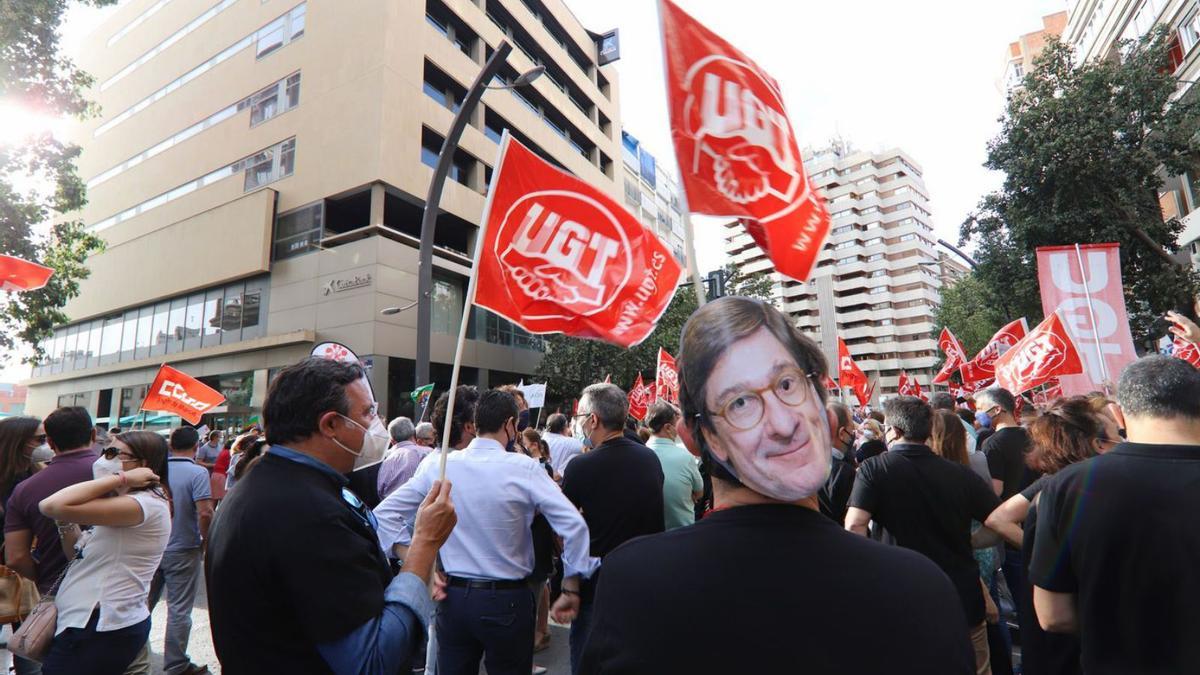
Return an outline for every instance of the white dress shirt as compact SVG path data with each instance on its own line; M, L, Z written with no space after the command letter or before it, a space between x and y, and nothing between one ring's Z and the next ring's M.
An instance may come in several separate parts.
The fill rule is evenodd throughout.
M583 447L580 441L572 437L553 433L547 433L542 436L548 446L550 454L550 464L555 473L560 476L564 474L567 463L576 456L583 453Z
M583 517L536 460L519 453L506 452L501 444L491 439L476 438L463 450L449 453L446 474L453 487L451 495L457 516L457 524L440 551L443 567L449 575L474 579L513 580L526 578L533 571L534 559L531 525L535 513L543 514L555 532L563 538L563 559L566 576L590 576L599 565L599 559L590 556L590 536ZM413 478L386 497L375 509L380 545L389 553L394 544L410 545L411 529L419 506L439 476L439 453L431 453L421 464Z

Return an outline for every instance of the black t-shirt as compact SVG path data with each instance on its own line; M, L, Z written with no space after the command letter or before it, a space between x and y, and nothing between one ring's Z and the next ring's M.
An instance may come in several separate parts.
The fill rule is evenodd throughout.
M605 442L591 451L575 457L568 464L562 480L562 492L581 512L588 526L591 541L590 554L601 558L624 542L635 537L664 531L663 474L657 455L645 445L620 437Z
M1191 673L1200 668L1200 573L1200 535L1196 527L1196 514L1200 513L1200 446L1186 446L1122 443L1103 455L1070 466L1056 473L1040 494L1030 582L1046 590L1076 594L1084 672L1091 674L1120 673Z
M975 672L973 653L957 596L944 574L924 557L903 549L884 546L847 532L814 510L782 504L745 506L715 512L691 526L632 541L612 552L605 560L580 674L758 673L863 674L867 673L962 675Z
M383 611L384 591L392 576L373 529L342 497L342 485L334 476L268 452L222 503L213 523L205 567L213 642L224 672L230 675L272 673L330 673L314 645L343 637Z
M989 471L993 479L1003 481L1003 487L1000 499L1004 501L1031 484L1038 476L1027 467L1025 461L1031 442L1028 434L1023 427L1005 427L994 432L981 446L987 458Z
M1076 675L1082 673L1080 658L1080 642L1076 635L1045 632L1040 626L1033 603L1033 588L1031 584L1021 584L1020 597L1015 598L1020 619L1021 635L1021 655L1024 672L1033 674ZM1025 578L1029 578L1029 567L1032 557L1037 528L1038 495L1053 475L1043 475L1019 493L1031 503L1023 524L1022 560Z
M999 504L992 488L967 466L953 463L938 457L925 445L896 443L886 453L869 460L859 467L849 505L869 512L893 537L897 545L917 551L927 556L949 576L959 593L967 623L973 627L984 620L985 609L978 567L971 544L971 520L983 522Z
M829 478L818 492L818 502L821 513L825 515L840 525L844 523L848 500L854 483L855 473L855 466L847 459L838 459L836 457L832 460Z

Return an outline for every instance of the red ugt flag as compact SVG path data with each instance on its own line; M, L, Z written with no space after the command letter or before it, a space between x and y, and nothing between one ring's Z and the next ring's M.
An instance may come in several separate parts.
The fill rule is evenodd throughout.
M0 255L0 291L30 291L44 287L53 273L53 269L45 266L12 256Z
M163 363L140 408L142 410L171 413L179 416L194 425L199 423L202 415L225 401L225 396L190 376Z
M924 399L923 393L918 381L913 377L908 376L906 372L902 370L899 375L898 390L899 395L904 396L913 396Z
M481 246L475 303L492 311L536 334L560 332L577 337L599 339L627 348L647 338L672 298L682 270L667 247L635 218L602 191L550 165L507 135L489 193L489 205L485 214L486 232Z
M678 373L675 358L661 348L658 353L655 393L655 400L664 399L671 403L678 404Z
M933 379L932 383L948 382L953 372L968 362L964 349L959 341L948 328L943 328L938 340L939 348L946 354L946 359L942 368Z
M1083 372L1083 366L1078 349L1065 327L1059 314L1054 312L1014 346L995 360L994 367L997 384L1017 395L1060 376L1077 374Z
M643 381L641 373L639 372L635 381L628 394L629 408L629 415L634 418L640 420L644 419L648 411L648 407L652 401L652 391Z
M799 147L785 109L778 84L742 52L716 35L668 0L660 1L672 133L690 212L738 218L782 275L805 281L815 265L829 230L829 216L822 197L817 194L806 176Z
M978 354L970 361L964 364L960 371L964 384L983 382L995 378L993 365L999 356L1018 343L1026 335L1027 329L1026 319L1022 318L1008 324L1000 329Z
M1175 337L1173 343L1172 356L1186 361L1195 367L1200 367L1200 350L1193 344L1179 337Z
M839 382L841 386L847 386L852 388L861 405L866 405L872 395L873 387L868 388L868 380L866 375L854 361L843 339L839 337L838 342L839 364L838 362Z

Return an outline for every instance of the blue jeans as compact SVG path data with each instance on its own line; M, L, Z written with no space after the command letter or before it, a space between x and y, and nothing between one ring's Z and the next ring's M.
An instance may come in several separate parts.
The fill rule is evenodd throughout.
M151 623L149 617L134 625L111 631L98 632L96 628L99 618L99 609L95 609L85 628L68 628L54 638L47 655L42 664L42 675L122 675L147 641Z
M529 675L533 664L533 641L536 610L533 592L526 587L497 590L449 586L446 598L438 609L436 621L437 649L437 670L440 675L478 675L481 657L489 675Z

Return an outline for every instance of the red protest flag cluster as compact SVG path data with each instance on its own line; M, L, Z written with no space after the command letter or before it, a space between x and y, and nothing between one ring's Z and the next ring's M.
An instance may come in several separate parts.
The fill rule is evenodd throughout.
M658 354L654 400L665 400L674 404L678 404L678 372L675 359L661 347Z
M1057 378L1082 373L1083 366L1080 354L1071 336L1067 331L1059 314L1054 312L1015 345L995 360L993 365L997 384L1017 395Z
M649 335L672 298L682 270L665 244L604 192L555 167L506 135L490 190L477 271L475 302L536 334L558 333L603 340L622 347L635 346Z
M0 255L0 291L18 292L36 290L45 286L53 274L53 269L42 265L9 255Z
M668 0L660 2L672 134L690 212L739 218L747 231L783 275L805 281L815 265L829 230L830 219L822 197L816 193L806 174L797 141L783 103L779 85L751 59Z
M920 384L915 377L911 377L903 370L899 374L898 389L898 394L902 396L912 396L924 399L927 397L923 394Z
M949 381L952 374L966 364L968 360L961 343L948 328L943 328L938 340L939 347L947 357L942 368L931 381L934 383L943 383Z
M225 401L225 397L221 393L190 376L170 366L163 364L149 390L139 410L170 413L177 415L194 425L199 423L202 415Z
M634 418L640 420L644 419L653 400L653 390L643 382L642 374L639 372L635 381L628 394L629 410L629 415Z
M1027 330L1026 320L1022 318L1011 322L999 330L976 356L960 368L960 373L965 384L974 384L977 390L995 378L994 369L994 363L998 358L1025 337Z
M869 402L873 392L873 386L870 386L866 375L854 361L843 339L838 337L838 381L841 386L852 388L860 405L865 405Z

